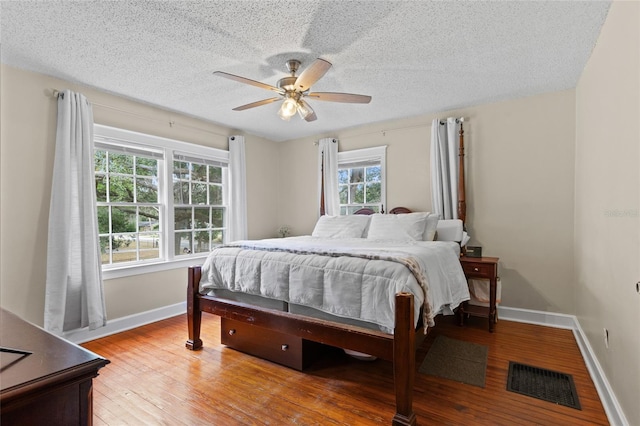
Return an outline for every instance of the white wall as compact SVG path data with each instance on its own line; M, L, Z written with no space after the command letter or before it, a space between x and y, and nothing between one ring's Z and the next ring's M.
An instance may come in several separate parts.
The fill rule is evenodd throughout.
M1 65L1 112L0 236L0 305L27 320L39 324L43 324L44 295L48 217L55 137L57 106L51 94L52 89L70 89L84 93L94 105L94 118L97 123L223 149L228 149L227 137L239 132L210 123L46 76ZM108 319L114 319L181 302L186 299L186 270L181 269L104 281ZM273 183L278 179L278 157L275 143L250 135L245 135L246 146L249 237L256 238L275 236L277 226L276 189Z
M503 281L503 304L507 306L574 314L573 261L573 207L575 119L575 91L569 90L527 98L484 105L443 113L439 117L464 116L467 181L468 228L472 238L471 244L481 245L485 255L500 257L499 273ZM317 148L312 143L320 137L338 137L340 151L387 144L387 209L403 205L415 211L431 209L429 166L430 127L433 116L429 115L373 125L327 135L285 142L278 145L281 159L279 213L280 221L292 226L295 234L307 234L311 232L318 214L317 187Z
M640 280L640 80L640 3L614 1L595 48L578 84L576 92L576 176L575 228L576 306L577 316L630 424L640 426L640 297L634 285ZM609 330L609 348L605 348L603 327Z

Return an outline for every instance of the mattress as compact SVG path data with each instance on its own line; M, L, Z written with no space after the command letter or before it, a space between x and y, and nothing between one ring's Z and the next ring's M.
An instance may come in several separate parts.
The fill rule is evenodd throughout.
M422 315L425 325L432 326L434 316L440 313L449 314L462 302L469 299L468 287L458 259L458 245L450 242L410 242L374 241L361 238L351 239L327 239L307 236L253 241L241 241L216 248L209 255L202 269L200 292L255 304L272 309L278 309L377 329L393 334L395 315L395 293L408 291L414 295L415 321Z

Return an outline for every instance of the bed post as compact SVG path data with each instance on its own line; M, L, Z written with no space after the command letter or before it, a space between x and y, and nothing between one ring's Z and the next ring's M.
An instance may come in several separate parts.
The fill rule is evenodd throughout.
M458 217L464 225L466 217L466 204L465 183L464 160L464 136L463 123L462 118L460 122L459 139L459 161L458 192L458 204L457 209Z
M188 334L189 338L186 342L185 346L191 350L197 350L202 348L202 341L200 338L201 322L202 314L200 308L200 299L198 296L199 288L199 284L201 276L201 267L197 266L188 267L187 309L188 329Z
M395 325L393 345L393 357L394 379L396 398L396 412L392 421L392 426L416 426L416 417L412 407L415 369L415 339L414 316L414 299L412 294L403 292L396 295L395 302Z

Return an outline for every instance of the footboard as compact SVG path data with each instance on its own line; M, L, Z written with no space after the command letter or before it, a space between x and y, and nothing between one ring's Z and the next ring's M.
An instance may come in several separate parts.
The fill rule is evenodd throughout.
M188 325L188 339L185 346L192 350L200 349L203 343L200 336L202 312L207 312L225 318L246 323L320 343L367 353L393 362L396 403L396 411L391 424L400 426L416 424L416 418L412 408L415 362L414 298L411 293L400 293L396 295L395 320L394 336L366 329L269 309L199 294L199 283L201 275L201 267L189 267L188 274L187 309Z

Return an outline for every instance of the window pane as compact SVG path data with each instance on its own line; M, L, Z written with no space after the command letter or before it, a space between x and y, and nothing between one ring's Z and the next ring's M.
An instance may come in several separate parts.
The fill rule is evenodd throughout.
M94 154L94 163L95 167L94 168L96 172L106 172L107 160L107 155L106 151L100 150L96 150Z
M176 243L175 252L176 255L184 254L188 254L192 252L191 247L192 249L191 238L191 232L175 232L175 239Z
M224 220L223 216L224 210L223 208L213 208L212 211L212 227L215 228L222 228L224 225Z
M220 230L215 230L213 231L212 232L212 244L217 245L219 245L223 243L224 239L223 240L224 235L224 231Z
M157 176L157 160L141 157L136 157L136 174L144 176Z
M192 216L191 218L192 208L174 208L175 215L174 213L174 219L175 229L192 229Z
M96 196L98 202L107 202L107 177L104 175L95 175L96 189Z
M110 232L109 219L109 206L97 206L98 232L100 234L105 234Z
M101 258L101 263L104 264L109 264L110 262L110 254L111 250L109 245L110 237L108 236L102 236L98 239L100 240Z
M159 220L159 208L155 207L140 207L138 215L138 232L151 231L158 231L160 223Z
M340 209L340 215L346 215L347 213L347 207L345 206L341 206Z
M199 231L195 233L195 241L193 253L197 253L206 252L210 251L209 243L210 241L210 231Z
M110 176L109 193L109 202L134 202L134 191L133 189L134 185L133 181L133 177L115 176Z
M194 218L195 224L194 228L197 229L209 228L209 208L207 207L205 208L194 208Z
M191 177L192 181L196 181L205 182L207 181L207 165L196 164L192 164L192 175Z
M192 194L191 194L192 198L191 204L207 204L207 185L203 183L191 183Z
M356 184L358 185L354 185L350 186L350 202L351 204L356 203L364 203L364 184Z
M366 176L367 182L380 182L381 180L381 167L379 166L373 166L371 167L367 167L366 170Z
M157 180L152 178L146 178L138 177L136 180L136 186L137 202L142 203L158 203L158 193Z
M381 201L381 184L378 182L374 183L366 184L366 203L376 203Z
M349 170L347 169L340 169L338 172L338 180L339 184L345 184L349 182Z
M355 168L350 170L351 174L350 183L356 183L363 182L364 180L364 168Z
M209 185L209 204L214 205L221 205L223 204L222 197L222 186L218 185Z
M348 214L350 215L354 214L354 213L364 207L362 206L349 206L347 209Z
M133 175L133 156L125 154L110 153L108 157L109 158L108 165L108 171L111 173L119 173L124 174Z
M133 236L128 234L114 234L112 242L112 250L113 248L112 259L113 263L126 262L133 261L137 260L136 246L134 243L135 241Z
M174 161L174 165L173 178L176 179L187 179L189 178L189 174L188 163L186 162L182 162Z
M111 216L111 233L136 232L136 216L137 212L135 206L131 207L112 207Z
M339 203L342 204L347 204L348 202L348 185L340 185L339 188L339 196L340 200Z
M174 182L174 203L179 204L189 204L189 182L182 182Z
M159 243L160 239L160 235L157 233L140 233L138 242L139 241L138 245L140 257L141 260L146 259L156 259L160 257Z
M212 183L222 183L222 169L221 167L209 166L209 182Z

